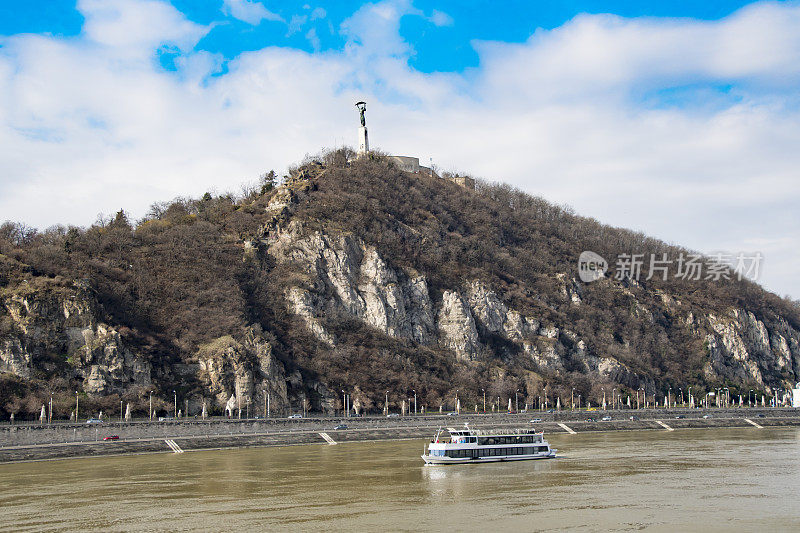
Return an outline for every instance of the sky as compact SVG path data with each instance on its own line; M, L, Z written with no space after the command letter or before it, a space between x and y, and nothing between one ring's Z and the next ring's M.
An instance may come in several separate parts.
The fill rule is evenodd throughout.
M323 148L357 145L358 113L353 104L365 99L371 146L389 153L416 156L442 170L463 172L492 181L505 182L613 226L625 227L705 253L762 254L759 282L778 294L800 298L800 165L800 2L646 1L457 1L305 2L261 0L0 0L0 220L18 221L43 229L56 223L85 226L122 208L138 219L152 202L236 190L272 168L278 172Z

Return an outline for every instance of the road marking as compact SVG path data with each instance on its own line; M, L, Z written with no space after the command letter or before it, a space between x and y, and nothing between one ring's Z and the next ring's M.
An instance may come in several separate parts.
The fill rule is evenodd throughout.
M332 439L327 433L323 432L319 432L319 435L330 445L335 445L338 443Z
M173 451L175 453L184 453L184 452L177 444L174 440L170 439L166 439L165 442Z
M563 423L558 423L558 425L568 432L570 434L575 434L577 433L565 424Z
M661 421L657 420L655 420L655 422L669 431L674 431L674 429L669 426L665 423Z
M745 418L744 420L750 424L756 427L756 428L763 429L763 426L760 425L756 423L749 419Z

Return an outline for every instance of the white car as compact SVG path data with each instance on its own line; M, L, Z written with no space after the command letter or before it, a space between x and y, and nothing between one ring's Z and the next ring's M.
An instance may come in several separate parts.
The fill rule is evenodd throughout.
M535 418L531 420L530 419L530 423L541 423L542 421L543 420L539 418Z
M600 419L603 421L611 421L612 419L612 417L610 416L605 416Z
M289 419L300 419L304 417L300 414L293 414L287 417Z

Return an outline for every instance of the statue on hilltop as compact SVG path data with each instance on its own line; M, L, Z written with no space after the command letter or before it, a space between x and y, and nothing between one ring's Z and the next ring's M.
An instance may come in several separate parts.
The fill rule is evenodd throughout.
M361 126L365 128L365 120L366 102L360 101L355 104L358 109L359 109Z

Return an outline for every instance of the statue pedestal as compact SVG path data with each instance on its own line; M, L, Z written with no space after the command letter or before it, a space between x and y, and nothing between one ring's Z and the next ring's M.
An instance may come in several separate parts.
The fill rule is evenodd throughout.
M369 151L368 132L366 126L361 126L359 129L359 142L358 155L361 156L366 155Z

